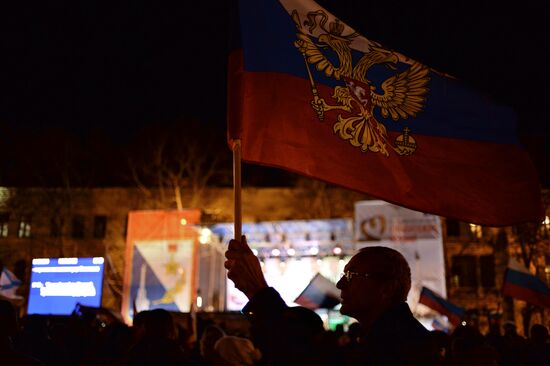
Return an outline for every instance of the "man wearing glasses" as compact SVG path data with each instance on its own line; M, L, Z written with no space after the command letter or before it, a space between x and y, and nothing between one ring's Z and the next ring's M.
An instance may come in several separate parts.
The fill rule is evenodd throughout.
M414 318L406 302L407 295L411 286L411 277L409 265L403 256L395 250L385 247L376 246L364 248L354 255L346 266L337 286L341 291L341 313L355 318L361 325L364 334L359 351L340 360L334 360L334 354L327 354L328 348L319 347L317 363L331 364L392 365L432 365L432 359L429 348L429 331ZM276 355L278 349L284 348L287 329L282 329L287 306L275 290L267 285L258 260L248 246L244 235L241 241L231 240L226 255L225 267L228 271L228 277L250 300L243 310L256 330L259 342L258 346L265 348L267 354ZM284 360L284 363L271 362L270 364L292 364L292 360Z

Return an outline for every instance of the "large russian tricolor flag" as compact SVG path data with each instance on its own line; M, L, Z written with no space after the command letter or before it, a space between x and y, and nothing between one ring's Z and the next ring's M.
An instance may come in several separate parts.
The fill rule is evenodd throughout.
M239 0L239 33L235 38L236 46L229 59L228 133L230 142L240 139L243 161L282 168L355 190L412 209L484 225L499 226L539 220L542 216L539 181L532 163L516 137L515 113L455 80L362 36L312 0Z
M448 320L452 324L456 327L461 321L464 315L465 311L464 309L450 302L426 287L422 287L420 295L419 302L420 303L438 312L443 315L447 316Z
M530 273L527 269L514 259L511 259L505 274L502 291L503 295L513 297L544 308L550 308L550 288L540 279Z

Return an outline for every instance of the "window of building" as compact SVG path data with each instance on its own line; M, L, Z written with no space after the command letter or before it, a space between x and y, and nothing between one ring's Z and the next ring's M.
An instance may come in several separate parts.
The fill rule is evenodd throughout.
M5 238L8 236L9 220L9 213L0 213L0 236L1 238Z
M471 255L457 255L452 258L452 266L451 270L452 276L451 280L453 285L457 287L477 287L476 268L476 257Z
M51 218L50 227L50 236L54 238L56 238L61 237L62 231L62 220L59 216L55 216Z
M84 216L82 215L74 215L72 219L72 237L75 238L82 238L84 237L85 227Z
M456 220L451 219L447 219L446 222L446 230L447 236L454 237L459 237L460 235L460 222Z
M483 231L482 226L474 224L469 224L470 232L470 236L472 240L477 241L481 240L481 239L483 235Z
M480 262L481 286L486 288L490 288L495 287L495 260L494 255L484 255L479 258Z
M102 215L100 216L95 216L94 219L94 227L93 234L94 238L98 239L102 239L105 238L106 233L107 217Z
M19 224L18 235L19 238L29 238L31 235L31 217L29 216L21 216Z

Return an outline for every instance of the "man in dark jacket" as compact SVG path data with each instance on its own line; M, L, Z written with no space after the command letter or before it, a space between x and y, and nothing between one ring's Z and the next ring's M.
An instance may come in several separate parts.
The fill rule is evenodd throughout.
M342 277L336 286L341 290L342 305L340 310L342 314L354 317L361 324L365 336L361 341L362 347L356 347L355 353L337 361L344 365L344 358L349 364L374 365L431 365L431 356L429 352L429 332L413 316L405 301L411 285L411 277L409 265L400 253L387 247L368 247L359 251L346 266ZM288 364L289 360L278 359L278 354L289 347L303 349L290 344L292 329L294 322L287 322L288 308L278 293L267 285L258 260L248 246L244 235L241 241L231 240L226 255L225 267L228 271L228 276L250 301L243 310L258 331L257 342L263 353L271 360L271 364ZM308 356L317 364L334 362L334 354L327 354L328 349L308 340L309 347L304 347L308 355L300 354L302 360Z
M341 291L341 313L357 319L366 335L363 340L364 346L360 348L366 361L376 365L425 365L429 363L429 331L414 318L406 302L407 295L411 286L411 277L409 265L400 253L387 247L376 246L363 248L354 256L346 266L342 278L338 281L337 286Z

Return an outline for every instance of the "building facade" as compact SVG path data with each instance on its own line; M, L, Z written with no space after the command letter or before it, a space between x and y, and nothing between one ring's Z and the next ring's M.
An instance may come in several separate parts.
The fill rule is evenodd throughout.
M0 261L24 282L19 291L24 296L27 292L32 258L56 257L106 257L103 306L116 311L120 311L123 280L127 222L129 211L176 208L175 200L168 197L161 201L149 191L132 188L59 189L31 188L26 189L0 188ZM501 297L502 281L510 256L529 260L531 271L550 284L550 221L531 230L510 227L498 228L484 227L442 218L444 241L447 292L450 301L467 309L467 321L477 324L482 332L488 332L490 325L513 318L521 331L525 310L530 308L523 302ZM244 188L242 194L243 222L340 218L354 218L354 202L369 198L365 195L343 189L313 186L301 188ZM184 194L178 198L181 202L195 202L202 213L201 224L206 227L233 220L233 193L231 188L212 188L204 190L199 198ZM199 259L201 270L199 281L217 286L214 298L205 299L204 309L219 310L223 303L220 299L220 291L223 286L223 243L212 240L209 246L201 246ZM547 322L550 315L539 309L531 309L532 321Z

